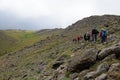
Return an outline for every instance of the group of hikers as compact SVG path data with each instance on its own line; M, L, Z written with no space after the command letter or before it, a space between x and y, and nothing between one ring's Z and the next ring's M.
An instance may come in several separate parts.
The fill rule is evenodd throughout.
M99 35L100 38L100 42L102 43L105 43L107 39L107 33L106 29L102 28L100 32L96 29L96 28L95 26L92 30L85 33L84 36L79 36L73 39L73 42L78 42L84 38L85 41L91 41L96 42Z

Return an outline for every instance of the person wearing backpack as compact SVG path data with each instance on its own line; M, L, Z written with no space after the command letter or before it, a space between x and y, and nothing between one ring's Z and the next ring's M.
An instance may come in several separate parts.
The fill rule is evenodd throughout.
M94 27L92 30L92 41L96 42L97 40L97 36L99 33L99 31Z
M87 31L84 35L84 40L86 41L90 41L90 35Z
M102 43L106 42L107 38L107 31L104 29L102 29L101 32L101 43Z

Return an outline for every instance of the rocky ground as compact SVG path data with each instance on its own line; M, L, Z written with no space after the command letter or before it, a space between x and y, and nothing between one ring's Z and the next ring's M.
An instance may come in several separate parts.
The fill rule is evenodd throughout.
M120 51L120 43L118 43L116 44L111 46L107 48L105 48L100 51L97 51L99 50L93 48L88 50L82 54L72 57L70 61L68 63L68 67L67 71L71 73L69 76L73 79L76 80L80 80L78 79L83 80L119 80L120 78L120 53L119 55ZM94 67L96 68L93 68Z
M119 33L120 27L116 21L114 23L114 20L108 28L107 28L109 36L108 34L107 44L102 44L98 41L97 43L90 42L86 42L82 41L79 43L72 44L75 46L72 46L72 53L70 58L69 59L65 59L57 60L52 64L52 69L51 71L47 71L53 75L46 75L48 76L43 75L43 78L40 78L40 80L44 79L47 80L120 80L120 41L119 43L120 39ZM69 28L71 31L71 28L74 28L74 30L77 28L72 27L75 25L75 27L77 26L78 29L79 24L73 24L73 26ZM91 21L92 17L91 16L91 19L89 18ZM95 18L94 16L93 20ZM114 18L112 17L111 17L112 19ZM104 23L103 21L102 25ZM97 23L96 25L98 25ZM101 28L100 26L99 28ZM118 20L119 22L119 19ZM79 44L81 45L78 45Z
M33 44L28 46L26 46L19 50L15 52L12 52L0 57L0 79L3 80L120 80L120 17L118 16L109 15L106 15L102 16L92 16L79 21L69 26L65 29L45 30L35 32L40 36L43 36L44 34L45 38L41 40L40 40ZM89 41L91 42L87 42L83 40L79 41L81 42L74 43L73 44L72 39L78 35L83 35L86 31L90 31L94 25L98 27L96 28L100 31L102 27L103 29L103 24L108 24L108 26L104 28L108 31L108 36L107 43L105 44L101 44L99 39L99 37L97 42L96 43Z

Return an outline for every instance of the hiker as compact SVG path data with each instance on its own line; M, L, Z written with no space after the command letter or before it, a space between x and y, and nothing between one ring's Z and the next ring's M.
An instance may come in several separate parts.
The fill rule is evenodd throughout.
M82 38L84 37L80 35L80 36L77 37L77 41L80 42L80 40L84 39Z
M77 41L76 37L75 39L74 37L72 41L76 43Z
M86 32L84 35L84 40L86 41L90 41L90 36L89 32Z
M107 38L107 31L106 30L102 28L101 32L100 33L101 43L105 44L103 43L106 42Z
M99 34L98 30L94 27L92 30L92 41L96 42L97 40L97 35Z

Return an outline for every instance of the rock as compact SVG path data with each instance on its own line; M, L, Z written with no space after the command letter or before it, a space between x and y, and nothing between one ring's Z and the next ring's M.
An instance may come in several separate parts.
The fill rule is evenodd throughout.
M105 62L103 62L103 63L99 65L96 72L99 74L103 73L104 72L108 71L109 67L109 64Z
M120 56L119 52L120 54L120 43L117 44L112 46L108 48L103 49L98 55L98 59L102 60L103 59L108 56L112 54L116 54L116 56Z
M116 44L114 45L116 46L120 46L120 42Z
M114 54L112 54L106 57L106 58L102 60L103 62L106 61L113 61L111 60L116 59L116 55Z
M80 80L78 77L73 80Z
M65 76L65 74L58 74L57 80L60 80L64 78Z
M67 70L67 66L64 64L65 65L61 65L57 70L59 74L59 75L61 78L65 77L65 74Z
M37 72L39 73L43 72L42 71L46 66L46 64L40 64L39 66L38 64L38 68Z
M9 75L7 80L11 80L12 76L10 75Z
M85 76L89 71L90 73L90 70L84 70L80 72L81 77L82 76Z
M79 72L85 69L87 69L91 66L96 62L97 52L97 50L95 49L90 49L84 53L77 55L73 56L69 62L68 63L68 71L73 72Z
M64 65L60 65L60 67L55 70L54 71L52 77L53 75L53 79L51 80L60 80L65 77L65 74L67 70L67 67L65 63ZM52 73L51 72L51 74L52 74Z
M113 63L108 71L108 80L120 80L120 63L114 63L114 65Z
M108 72L116 72L119 68L120 70L120 63L115 63L113 64L112 64Z
M65 59L66 59L66 55L64 54L62 55L56 59L57 60L53 63L52 67L53 69L57 69L59 66L63 64Z
M46 79L47 80L52 80L52 77L51 76Z
M52 66L53 69L56 69L65 62L62 61L56 61Z
M112 72L108 74L107 80L120 80L120 71L119 73L113 72L112 74Z
M64 65L60 65L60 67L56 70L67 70L67 67L65 63Z
M78 77L78 73L72 73L74 74L70 74L69 77L73 80Z
M119 43L114 46L113 47L113 52L115 53L117 58L120 57L120 43Z
M97 72L95 71L93 71L88 73L84 76L84 80L89 80L93 79L97 76Z
M111 36L107 38L107 42L112 42L116 40L118 38L114 35Z
M58 71L54 71L53 74L52 80L57 80L58 76Z
M27 74L24 74L22 78L28 77L27 76Z
M106 48L102 50L98 55L98 59L101 60L108 56L109 55L110 55L114 52L110 49L112 48Z
M66 59L66 55L64 54L60 56L57 60L58 61L64 61Z
M106 80L107 78L107 74L104 73L102 74L96 78L94 79L97 80Z

